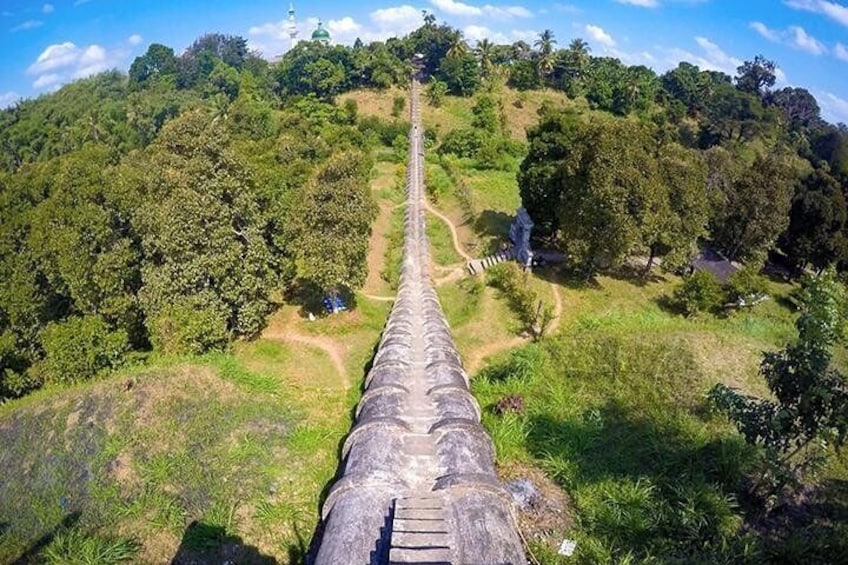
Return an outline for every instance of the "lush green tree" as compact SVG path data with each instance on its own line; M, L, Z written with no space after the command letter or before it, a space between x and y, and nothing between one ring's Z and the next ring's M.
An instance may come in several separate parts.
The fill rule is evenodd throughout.
M367 182L371 164L366 155L360 152L347 152L334 155L318 172L314 180L303 190L290 210L286 228L291 240L297 243L293 247L298 276L325 291L337 288L357 289L364 281L367 271L366 258L371 227L376 211Z
M716 385L710 393L712 400L727 413L748 442L762 448L765 458L764 472L754 483L752 490L767 494L776 494L784 487L798 484L805 472L820 466L826 458L828 444L842 445L848 435L848 381L832 364L832 348L844 339L845 323L845 290L837 280L835 270L829 269L809 282L801 296L801 313L796 322L799 339L779 352L765 353L760 370L772 394L772 398L764 399L747 396L724 385Z
M739 90L762 98L765 97L769 90L776 83L776 72L777 68L775 63L761 55L757 55L752 61L745 61L742 65L737 68L736 86Z
M120 192L119 186L110 182L115 155L107 147L89 146L82 150L63 156L53 182L56 190L33 211L31 232L28 239L28 246L39 264L39 269L53 292L66 298L72 310L85 315L98 315L113 325L119 327L137 343L144 343L141 327L141 317L135 297L140 285L139 267L141 258L138 239L131 222L133 200Z
M425 95L429 104L434 107L440 107L448 90L447 86L443 81L433 80L426 86Z
M513 88L521 91L538 89L542 84L534 63L529 60L523 59L517 61L510 67L509 72L508 84Z
M571 262L588 273L592 273L600 267L617 265L631 252L646 250L652 257L667 254L677 257L687 257L706 224L706 203L702 189L706 169L695 154L676 146L661 147L657 154L658 142L649 128L621 119L592 119L584 121L574 114L550 111L528 134L530 148L519 173L519 183L523 204L543 233L554 235Z
M827 265L844 262L848 257L848 240L845 235L845 228L848 221L848 210L843 189L835 179L825 171L818 169L809 174L797 187L789 214L789 225L785 234L781 237L780 246L800 270L810 264L818 270L823 270Z
M725 184L726 191L722 194L712 221L711 232L715 243L730 259L753 259L762 258L789 224L789 211L794 190L795 173L787 163L784 155L772 154L764 157L759 155L751 165L738 172L730 183Z
M446 84L450 93L459 96L471 96L478 90L481 80L479 67L476 60L473 55L468 52L463 55L445 57L438 69L437 78Z
M168 122L138 167L162 171L161 176L135 176L139 185L135 188L145 196L135 218L145 257L141 272L143 285L139 292L139 300L146 314L148 330L153 334L157 318L174 302L191 296L199 309L198 300L203 297L216 297L205 302L210 316L224 305L228 314L227 329L233 333L250 335L260 330L270 307L270 293L279 288L283 257L274 240L283 224L270 195L256 186L246 162L230 148L230 138L220 121L214 121L207 112L194 111Z
M144 55L136 57L129 69L129 76L130 84L135 87L141 87L152 81L162 81L176 83L176 77L179 70L179 62L172 49L163 45L155 43L150 45Z
M495 134L499 128L499 122L497 114L497 109L495 101L490 95L480 95L477 99L472 107L472 126Z

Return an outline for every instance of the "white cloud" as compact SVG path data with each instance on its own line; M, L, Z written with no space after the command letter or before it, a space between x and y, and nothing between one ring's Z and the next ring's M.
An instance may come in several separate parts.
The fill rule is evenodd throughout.
M848 101L840 97L829 92L817 92L816 97L821 107L823 117L829 121L835 123L839 122L844 123L848 123Z
M793 36L793 46L799 49L814 55L820 55L826 53L827 49L824 44L809 34L800 26L791 26L789 29Z
M600 27L591 24L587 24L584 29L588 36L597 43L605 47L611 48L616 46L615 40L604 30Z
M37 28L43 25L43 22L39 20L27 20L16 26L10 29L11 32L15 32L29 30Z
M141 35L137 34L133 34L127 38L127 43L132 46L136 46L142 43L143 42L143 38Z
M26 74L36 77L33 83L33 88L37 90L62 84L71 80L86 77L120 65L129 53L121 47L110 51L100 45L94 44L82 48L71 42L49 45L26 70Z
M42 12L45 14L49 14L53 13L55 7L51 4L47 3L45 4L44 4L42 8Z
M687 61L697 66L703 70L710 70L722 72L734 76L738 67L742 65L743 61L726 53L716 44L704 37L694 37L695 41L701 49L703 53L697 54L684 49L676 48L664 50L666 65L670 68L676 67L681 61Z
M659 6L659 0L615 0L621 4L632 5L641 7L654 8Z
M807 33L801 26L791 26L785 30L770 29L765 24L755 21L750 24L750 27L763 37L772 42L780 43L799 50L818 56L828 52L827 48L823 43Z
M755 20L754 22L751 22L750 27L762 36L770 41L775 42L780 42L780 32L769 28L764 24Z
M474 41L478 42L483 39L487 39L495 43L502 44L509 43L509 41L504 33L496 32L484 26L474 25L468 25L462 29L465 38L470 41Z
M571 4L554 3L553 7L555 11L568 14L578 14L582 12L582 10L576 6Z
M848 6L825 0L785 0L785 4L794 9L812 12L822 14L843 25L848 27Z
M8 92L0 93L0 109L6 108L12 105L21 98L17 93L13 91Z
M420 10L408 5L378 9L370 13L370 20L380 29L398 28L397 34L402 35L419 27L423 22Z
M348 16L326 22L326 26L334 43L351 44L358 38L366 42L383 41L391 37L402 36L419 27L423 23L421 10L408 5L378 9L369 14L370 24L363 24ZM248 31L249 39L248 44L250 48L261 53L267 58L273 58L288 50L290 43L287 19L276 22L268 22L250 27ZM318 21L314 18L309 18L298 22L299 38L309 38Z
M56 74L46 74L38 77L33 84L33 89L40 90L52 86L58 83L62 80L60 75Z
M455 0L430 0L431 4L441 11L452 16L471 17L489 17L507 19L514 17L518 17L527 18L532 17L532 13L526 8L522 6L495 6L488 4L481 6L475 6Z
M848 49L841 43L837 43L834 48L834 56L843 61L848 62Z

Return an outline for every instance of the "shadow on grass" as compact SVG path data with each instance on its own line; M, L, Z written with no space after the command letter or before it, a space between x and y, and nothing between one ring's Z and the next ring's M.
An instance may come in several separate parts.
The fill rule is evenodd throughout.
M241 537L228 533L224 527L193 521L185 531L180 546L170 564L175 565L186 565L211 562L238 563L248 565L274 565L278 562L272 557L261 554L256 547L245 545Z
M23 565L31 563L37 563L41 561L38 558L39 553L52 542L58 533L71 529L79 522L82 512L76 511L65 516L62 521L51 530L43 535L37 540L16 559L12 563ZM0 525L0 537L10 527L7 523Z
M617 280L627 282L639 287L644 287L652 283L658 283L667 282L668 280L665 276L656 272L656 266L650 271L646 273L643 266L639 266L634 264L625 264L616 268L605 270L603 274Z
M324 298L327 296L327 292L323 291L317 286L309 282L302 281L289 292L287 299L287 303L299 306L298 315L303 319L307 319L310 313L318 317L330 315L327 310L323 302ZM342 288L337 291L347 310L355 310L357 307L357 299L355 293L351 290L347 288Z
M483 236L501 238L507 239L509 233L509 229L514 217L506 213L490 210L486 210L478 214L474 222L473 228L476 233Z
M680 481L702 481L720 485L734 491L740 486L744 471L743 455L746 450L741 440L731 439L714 440L701 445L693 443L682 430L668 423L655 421L615 400L610 400L600 409L586 411L579 422L558 421L546 415L533 416L527 441L528 450L536 457L542 459L550 455L566 458L576 465L576 480L583 482L600 482L610 478L623 478L635 480L646 477L658 484Z
M526 446L560 485L568 489L579 503L578 511L586 533L608 550L612 559L656 559L661 562L701 563L710 556L732 554L735 549L725 549L735 542L740 525L736 515L735 494L739 489L750 456L743 442L736 438L697 439L671 417L646 415L617 401L610 401L600 408L587 411L574 421L558 420L547 415L531 417ZM596 555L589 559L606 559Z

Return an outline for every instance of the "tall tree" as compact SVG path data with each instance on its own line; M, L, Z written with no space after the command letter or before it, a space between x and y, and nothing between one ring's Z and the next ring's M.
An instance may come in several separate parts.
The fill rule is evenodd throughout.
M781 247L800 270L810 264L820 271L829 265L848 261L848 241L845 234L845 228L848 221L848 211L843 190L838 181L825 171L818 169L811 173L798 185L789 214L789 227L780 242Z
M742 65L737 68L736 86L741 91L756 95L762 98L767 94L769 90L776 83L776 64L772 61L767 59L761 55L757 55L753 61L745 61Z
M319 171L313 182L306 187L289 213L287 230L292 241L297 243L293 246L298 276L325 291L337 288L355 289L364 282L367 268L366 261L371 224L377 212L367 182L371 164L366 155L360 152L346 152L335 155Z
M550 75L554 68L556 58L554 52L554 46L557 43L551 30L547 29L539 34L539 38L534 43L538 50L537 59L536 58L538 73L543 77Z
M715 242L723 252L733 259L753 259L762 258L789 224L789 211L795 183L795 173L787 163L785 155L772 153L766 156L757 156L752 164L736 174L732 181L725 185L726 191L722 195L712 222L711 231Z
M488 39L484 38L484 39L479 40L474 50L474 54L478 59L483 76L486 77L490 76L493 69L493 57L494 45Z
M648 269L655 256L671 254L682 262L693 248L696 239L703 234L706 221L706 201L702 191L706 171L696 154L675 145L664 147L657 153L658 141L651 130L623 119L597 118L585 122L573 113L550 112L527 134L530 147L519 173L519 183L523 204L543 232L552 235L574 266L590 274L604 266L616 266L631 252L647 252L650 256Z

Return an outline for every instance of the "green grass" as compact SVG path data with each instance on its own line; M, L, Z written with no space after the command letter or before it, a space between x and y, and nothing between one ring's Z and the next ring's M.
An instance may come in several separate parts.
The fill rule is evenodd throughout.
M426 233L429 241L431 257L436 264L444 266L453 265L463 262L463 258L457 253L454 247L450 231L444 221L436 217L431 214L427 214L426 223Z
M387 235L387 246L384 267L380 274L382 279L387 282L392 290L396 290L399 283L400 273L400 269L402 261L404 216L404 207L396 207L392 212L389 231Z
M285 374L249 370L241 357L268 368L285 365L296 358L281 344L258 341L246 354L243 349L234 355L216 354L193 360L160 360L160 366L130 370L104 380L41 393L39 398L10 403L0 410L0 468L5 478L0 494L0 562L12 562L24 555L54 563L118 563L126 554L131 561L168 562L179 551L198 559L216 559L222 543L233 544L246 555L294 555L314 528L322 489L332 479L337 465L336 446L348 429L351 399L345 390L314 389L304 394ZM270 523L262 518L264 511L283 504L299 519ZM205 533L215 533L201 548L186 542ZM313 423L313 404L321 400L321 423ZM63 526L73 516L73 527Z

